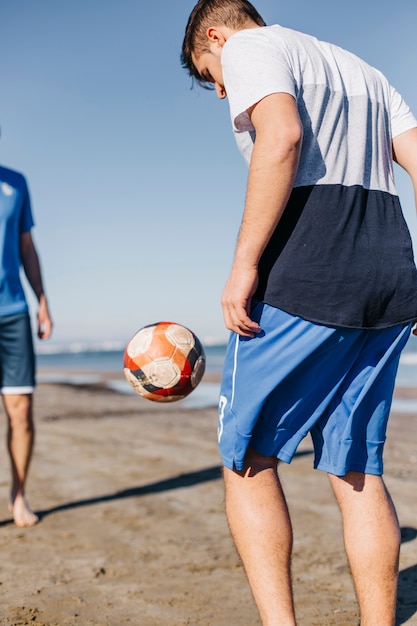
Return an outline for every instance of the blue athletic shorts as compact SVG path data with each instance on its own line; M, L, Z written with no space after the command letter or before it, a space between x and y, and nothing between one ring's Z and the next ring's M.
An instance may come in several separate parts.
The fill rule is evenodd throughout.
M262 327L262 332L253 338L245 338L233 333L230 338L225 359L220 396L218 429L220 454L226 468L242 470L248 445L263 456L274 456L282 461L290 463L301 440L311 432L315 452L314 467L338 476L343 476L349 471L379 475L383 473L382 455L386 436L386 429L400 354L410 334L411 324L397 326L385 329L369 330L333 328L309 322L262 303L256 303L251 316Z
M31 326L28 313L6 316L0 316L0 394L29 394L33 392L35 388L35 360Z

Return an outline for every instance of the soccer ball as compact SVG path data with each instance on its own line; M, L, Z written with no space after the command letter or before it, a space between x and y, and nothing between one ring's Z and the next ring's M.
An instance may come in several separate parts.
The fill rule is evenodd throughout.
M201 380L205 370L205 356L203 348L199 340L191 330L177 323L169 322L159 322L143 327L129 340L124 355L124 371L126 378L138 394L147 399L160 402L170 402L182 399L194 390Z

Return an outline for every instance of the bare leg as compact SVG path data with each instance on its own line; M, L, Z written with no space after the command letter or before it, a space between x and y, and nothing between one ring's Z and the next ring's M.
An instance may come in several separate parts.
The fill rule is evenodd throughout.
M10 501L10 509L13 514L15 524L20 527L34 526L40 519L30 508L26 500L24 490L34 442L34 428L32 411L33 399L31 394L20 395L14 394L2 396L9 423L7 443L10 457L12 474L12 485Z
M394 626L398 577L400 539L400 528L393 503L381 477L354 472L350 472L344 477L329 476L342 513L346 551L348 556L361 612L361 626Z
M260 615L263 626L296 626L292 596L291 575L292 528L284 495L277 475L277 462L275 458L263 457L249 449L246 459L245 470L241 472L233 471L225 468L224 473L226 492L226 511L232 535L243 562Z

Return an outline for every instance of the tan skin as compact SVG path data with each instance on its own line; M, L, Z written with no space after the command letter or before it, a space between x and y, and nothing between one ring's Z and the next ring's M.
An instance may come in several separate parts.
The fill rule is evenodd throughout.
M410 176L413 185L416 208L417 206L417 127L403 133L402 133L393 139L393 158ZM417 319L413 329L413 334L417 336Z
M11 465L12 477L12 486L9 507L13 515L15 524L20 527L30 527L38 522L38 517L31 509L25 496L25 488L30 462L32 456L35 433L33 418L33 394L3 394L3 401L8 419L8 429L7 442ZM39 302L37 335L40 339L44 340L50 337L53 325L42 283L41 270L38 255L30 232L20 235L20 252L22 264L27 279Z
M393 139L393 158L410 176L413 185L416 208L417 206L417 128L414 128L399 135ZM417 325L415 325L413 329L413 334L417 336ZM417 319L414 323L417 324Z
M266 97L248 111L256 134L249 172L245 208L231 271L222 295L222 308L227 328L243 336L252 337L261 330L249 317L251 299L257 287L259 259L285 208L296 175L302 138L302 128L295 101L289 94L277 93ZM296 621L293 604L290 567L292 543L291 523L278 475L278 464L275 458L264 457L249 448L243 472L224 469L227 515L232 534L244 564L260 614L263 626L295 626ZM345 543L361 611L361 626L394 626L400 538L398 521L392 501L381 477L349 472L345 477L329 476L342 514ZM213 84L219 98L226 98L221 65L221 51L228 38L236 32L228 27L215 25L206 30L210 51L192 59L201 76ZM394 158L412 177L417 203L417 128L395 138L393 142ZM255 23L249 22L246 28L258 28Z

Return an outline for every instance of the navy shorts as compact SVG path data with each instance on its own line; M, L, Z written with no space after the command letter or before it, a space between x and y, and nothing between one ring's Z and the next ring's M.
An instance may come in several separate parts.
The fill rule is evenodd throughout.
M301 440L311 433L315 452L314 467L338 476L344 476L349 470L378 475L383 473L382 457L387 425L400 355L411 331L411 324L372 330L334 328L309 322L262 303L257 303L251 316L262 327L262 332L253 338L245 338L232 333L226 353L219 403L219 448L225 468L242 470L248 445L263 456L274 456L289 464Z
M32 333L30 319L28 313L6 316L0 316L0 394L29 394L33 392L35 388L35 360Z

